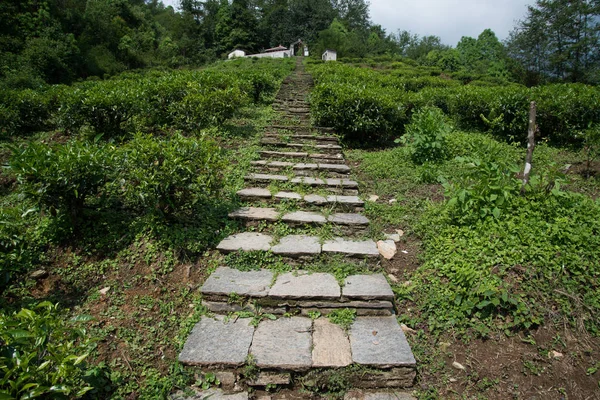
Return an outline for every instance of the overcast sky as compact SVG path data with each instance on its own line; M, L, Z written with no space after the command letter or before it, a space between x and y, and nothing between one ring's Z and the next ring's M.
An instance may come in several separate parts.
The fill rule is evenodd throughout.
M533 4L535 0L370 0L371 19L373 23L382 25L389 34L400 30L408 30L421 36L428 35L435 35L441 37L444 43L455 46L462 36L477 37L485 28L491 28L502 41L506 38L517 20L521 19L525 16L528 4ZM163 0L165 4L176 5L179 0Z

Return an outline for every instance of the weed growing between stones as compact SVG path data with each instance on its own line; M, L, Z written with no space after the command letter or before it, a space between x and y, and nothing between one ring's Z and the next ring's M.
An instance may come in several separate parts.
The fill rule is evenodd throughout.
M329 313L328 317L331 322L340 326L347 332L356 319L357 313L356 309L350 309L346 308L344 309L338 309L333 311Z

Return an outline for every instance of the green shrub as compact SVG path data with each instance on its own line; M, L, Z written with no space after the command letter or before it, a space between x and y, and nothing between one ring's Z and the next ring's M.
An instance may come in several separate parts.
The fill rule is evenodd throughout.
M178 133L168 139L156 139L149 135L137 134L131 141L118 149L116 168L113 173L114 179L108 186L109 191L119 197L127 207L148 213L156 213L167 215L189 209L196 204L206 201L216 194L222 187L223 158L218 147L215 143L203 138L187 138Z
M59 307L48 302L39 303L32 311L24 308L12 314L0 314L0 399L28 399L37 397L52 398L80 398L94 388L86 382L87 365L85 361L92 349L92 342L82 324L90 319L89 317L77 317L65 322Z
M92 144L86 141L73 141L66 144L50 146L39 143L31 143L27 146L16 147L12 148L12 156L9 162L9 168L16 174L22 193L31 198L53 215L66 216L71 227L76 228L83 212L85 203L88 198L97 195L98 189L104 185L111 167L112 150L108 146Z
M447 137L451 129L445 120L445 116L440 109L431 107L426 107L413 114L411 122L406 128L406 133L402 138L402 142L408 145L410 149L413 162L420 165L430 162L438 163L448 158Z

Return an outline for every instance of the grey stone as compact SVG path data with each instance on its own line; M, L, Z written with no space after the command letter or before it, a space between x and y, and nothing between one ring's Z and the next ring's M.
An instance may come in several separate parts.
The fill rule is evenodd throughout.
M334 324L324 318L319 318L314 321L313 326L313 349L312 353L313 367L344 367L352 364L352 358L349 340L347 335L340 326Z
M315 170L319 167L318 166L317 164L305 163L299 163L295 165L294 164L294 169L297 170Z
M377 246L380 253L385 259L390 260L394 257L397 252L397 248L395 242L392 240L381 240L377 242Z
M393 315L392 310L388 309L356 309L356 316L389 316ZM336 311L339 311L339 307L334 308L299 308L300 315L310 317L312 312L319 312L323 315L328 315Z
M272 237L263 234L251 232L245 232L230 236L225 239L217 246L217 250L225 252L231 252L240 250L245 251L268 251L271 247Z
M348 188L358 188L358 183L354 181L346 179L343 179L331 178L326 180L326 182L328 186L332 186Z
M358 206L364 206L364 201L359 198L358 196L345 196L331 195L327 197L327 201L331 203L337 203Z
M322 215L318 213L313 212L299 211L289 213L282 216L281 220L285 222L291 223L310 224L323 224L327 222L326 218Z
M34 271L31 273L30 274L30 278L38 280L39 279L43 279L47 277L49 275L47 271L42 269Z
M295 158L303 158L308 157L308 153L304 152L286 152L266 151L261 151L260 154L264 156L286 157Z
M231 304L226 302L218 301L208 301L204 300L206 301L202 301L202 305L206 307L210 311L217 314L227 314L242 311L253 311L252 307L249 305L244 306L236 303Z
M382 371L376 371L361 373L353 379L352 383L354 387L375 389L388 388L409 388L413 386L416 375L416 367L400 367Z
M326 144L324 145L316 145L315 148L320 149L326 149L337 150L341 150L342 148L341 146L337 145L330 144Z
M394 294L388 282L382 274L374 274L372 275L355 275L347 277L345 281L345 284L342 289L342 296L347 299L368 300L386 300L393 301L394 297Z
M362 241L356 241L346 240L342 238L335 238L335 239L327 241L323 244L322 251L325 253L331 253L344 254L350 256L363 256L375 258L379 256L379 252L374 241L370 240Z
M323 154L315 153L313 154L309 154L310 159L311 158L317 159L334 160L339 160L343 161L343 159L344 159L342 154Z
M273 208L247 207L243 207L239 209L232 212L227 215L231 218L250 220L278 221L279 217L279 212Z
M298 193L281 191L277 193L274 197L279 200L302 200L302 196Z
M283 237L277 245L273 246L271 250L275 254L283 255L293 257L297 257L311 255L317 255L321 253L321 245L318 237L314 237L303 235L293 235L291 236Z
M364 216L360 214L348 213L337 213L332 215L328 217L329 222L341 225L358 225L363 226L369 224L369 220Z
M323 185L327 184L323 180L319 178L307 177L296 177L291 180L291 182L297 184L313 185L314 186L319 185Z
M234 372L228 371L214 371L214 373L216 377L220 382L222 388L229 390L233 389L237 381L237 376Z
M276 161L272 161L267 164L268 167L278 168L282 168L293 167L294 165L294 163L290 162Z
M344 164L319 164L319 169L331 171L333 172L348 173L351 171L350 167Z
M248 400L249 397L247 392L242 392L230 394L225 394L222 389L211 388L203 391L198 391L193 395L189 397L182 393L171 396L171 400Z
M263 166L267 165L268 161L263 160L259 160L257 161L253 161L252 160L251 165L256 166Z
M339 299L341 292L339 285L333 275L324 273L317 273L309 274L304 271L298 271L296 272L283 274L279 276L269 292L269 297L283 299Z
M287 385L291 383L291 375L288 373L281 373L261 371L255 379L246 381L249 386L256 386L279 385Z
M262 188L246 188L237 192L237 195L242 198L270 198L272 197L271 193L268 189Z
M274 368L300 371L308 369L312 366L311 348L312 344L311 336L312 320L308 318L294 317L290 318L282 318L275 320L262 320L255 333L250 350L256 361L256 365L260 368Z
M250 271L241 271L227 267L219 267L216 271L212 273L201 288L202 295L214 295L227 296L231 293L235 293L241 296L256 297L263 297L267 296L273 279L273 272L268 270Z
M328 202L326 198L322 196L311 194L313 195L307 195L304 197L304 201L308 202L306 203L321 205L325 204Z
M406 338L395 317L358 317L350 328L350 340L352 351L353 362L361 365L382 368L389 368L403 366L415 366L416 362Z
M395 242L399 242L401 237L400 235L396 233L397 234L387 234L386 232L385 236L387 240L391 240Z
M255 173L251 173L246 176L246 180L251 180L264 182L279 181L287 181L289 180L287 176L279 175L263 174Z
M309 300L307 301L299 301L293 304L299 307L314 308L345 308L368 309L393 309L393 304L389 301L353 301L337 302L319 301Z
M222 316L216 316L215 319L204 317L193 329L185 344L183 349L179 357L180 362L187 365L199 365L240 366L244 364L252 341L254 331L254 327L250 325L251 319L239 319L236 321L230 320L225 322Z
M402 392L395 391L389 392L378 391L374 392L364 392L356 390L349 392L344 396L344 400L417 400L411 394Z

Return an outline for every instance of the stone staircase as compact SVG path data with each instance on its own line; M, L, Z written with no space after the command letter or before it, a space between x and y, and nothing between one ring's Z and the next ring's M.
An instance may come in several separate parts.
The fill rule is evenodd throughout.
M363 215L364 205L338 142L331 129L311 127L307 97L312 82L299 61L295 72L285 80L273 106L281 115L267 130L262 140L261 159L252 163L251 170L245 178L247 187L237 193L244 206L228 214L247 229L224 239L216 248L222 253L269 252L292 262L299 270L279 273L266 269L245 271L223 266L212 273L202 287L203 304L211 313L195 326L179 357L180 363L216 373L222 388L197 393L196 398L280 398L268 392L275 387L298 391L326 392L342 385L349 390L346 399L413 399L405 390L413 386L416 374L416 362L403 331L397 321L394 294L384 275L372 273L368 267L379 263L380 255L376 242L366 238L370 221ZM323 257L336 257L362 266L365 272L349 276L339 282L332 273L304 271L303 262L320 262ZM327 227L337 235L326 240L311 234L274 235L270 227L283 223L291 229L315 229ZM345 314L351 316L344 327L328 316Z

